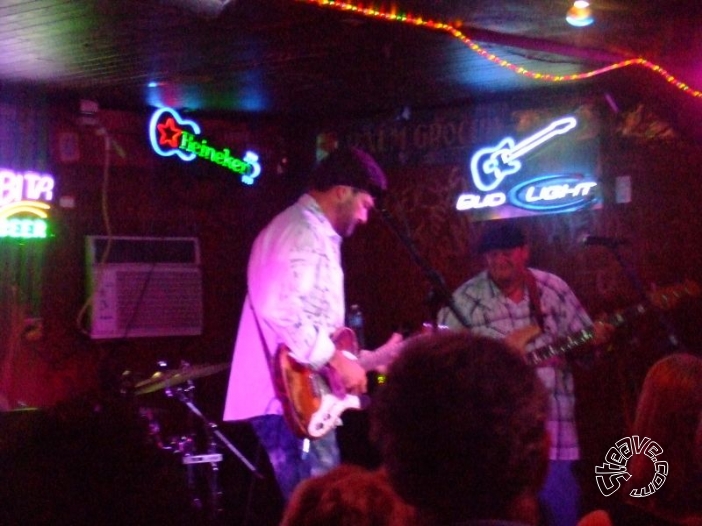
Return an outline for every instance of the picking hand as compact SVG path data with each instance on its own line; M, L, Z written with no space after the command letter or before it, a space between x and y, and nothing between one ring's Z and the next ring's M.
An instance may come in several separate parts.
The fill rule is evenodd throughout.
M536 325L530 325L517 329L504 338L504 342L509 346L523 354L525 351L526 345L539 335L541 332L540 328Z
M603 344L608 343L612 336L615 330L614 326L610 324L603 321L596 321L593 326L593 339L592 343L597 346Z
M352 394L361 394L367 392L367 379L366 372L356 359L351 359L342 351L336 350L329 364L334 368L347 391Z

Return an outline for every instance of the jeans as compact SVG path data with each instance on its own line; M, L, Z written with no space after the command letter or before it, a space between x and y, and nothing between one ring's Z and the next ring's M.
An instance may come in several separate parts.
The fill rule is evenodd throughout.
M575 526L579 520L580 506L580 490L578 482L573 472L575 461L553 461L549 462L549 470L547 479L539 495L543 511L543 523L549 526Z
M340 454L334 429L321 438L309 441L302 440L292 433L281 415L264 415L252 418L250 422L261 444L267 452L268 457L283 497L287 501L298 484L303 480L313 476L322 475L338 465L340 461ZM308 441L309 449L304 449Z

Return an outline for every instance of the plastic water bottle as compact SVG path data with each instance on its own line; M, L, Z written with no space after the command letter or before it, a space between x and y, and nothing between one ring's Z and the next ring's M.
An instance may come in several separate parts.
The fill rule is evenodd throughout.
M358 304L354 304L350 306L347 316L347 326L353 330L356 335L359 349L365 349L364 322L363 315Z

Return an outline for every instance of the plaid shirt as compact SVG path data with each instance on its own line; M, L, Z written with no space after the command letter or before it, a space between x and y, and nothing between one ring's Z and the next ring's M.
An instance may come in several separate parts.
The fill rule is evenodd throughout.
M525 287L524 298L518 304L507 298L488 276L487 271L483 271L457 289L453 295L456 308L462 313L474 333L494 338L501 339L518 329L538 323L531 314L529 295ZM554 360L537 369L537 373L550 393L550 413L547 426L551 439L550 460L575 460L579 458L579 451L574 410L575 400L572 370L564 360ZM557 339L592 325L592 321L569 286L559 276L531 268L541 299L541 306L544 316L544 332L525 347L527 351L550 344ZM447 307L439 312L437 323L458 330L464 327Z

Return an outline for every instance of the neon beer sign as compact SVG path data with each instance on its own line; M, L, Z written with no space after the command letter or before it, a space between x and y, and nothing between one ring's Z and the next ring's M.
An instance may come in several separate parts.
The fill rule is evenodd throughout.
M525 169L527 154L538 151L558 137L566 135L577 127L578 123L575 117L567 116L555 120L531 135L517 142L513 137L505 137L495 145L480 148L471 156L469 165L472 183L477 192L460 194L456 203L456 209L462 211L482 211L491 218L542 213L568 212L592 206L598 202L597 182L583 173L583 169L575 170L571 167L566 168L561 174L553 173L546 175ZM567 167L569 160L565 158L561 164Z
M514 186L508 193L500 192L494 192L481 195L467 193L459 196L456 207L460 211L498 207L508 202L527 210L538 211L564 212L577 210L592 202L596 197L595 193L591 191L598 183L583 180L577 176L565 176L551 175L531 180Z
M595 196L592 190L597 186L596 182L586 180L581 176L571 175L573 176L547 175L530 180L516 185L509 191L508 196L509 201L525 209L538 211L547 208L551 211L572 211L583 207L591 202Z
M209 144L207 139L200 137L201 129L198 123L190 119L183 118L173 108L161 108L152 115L149 125L149 137L152 148L160 157L176 156L185 162L190 162L197 158L206 159L231 171L241 176L241 180L244 184L252 185L261 172L258 155L251 151L247 151L242 159L231 154L230 148L221 148Z
M48 234L47 218L50 206L47 202L53 200L54 180L52 176L31 171L19 172L4 168L0 168L0 238L18 238L22 239L39 238L46 238Z

